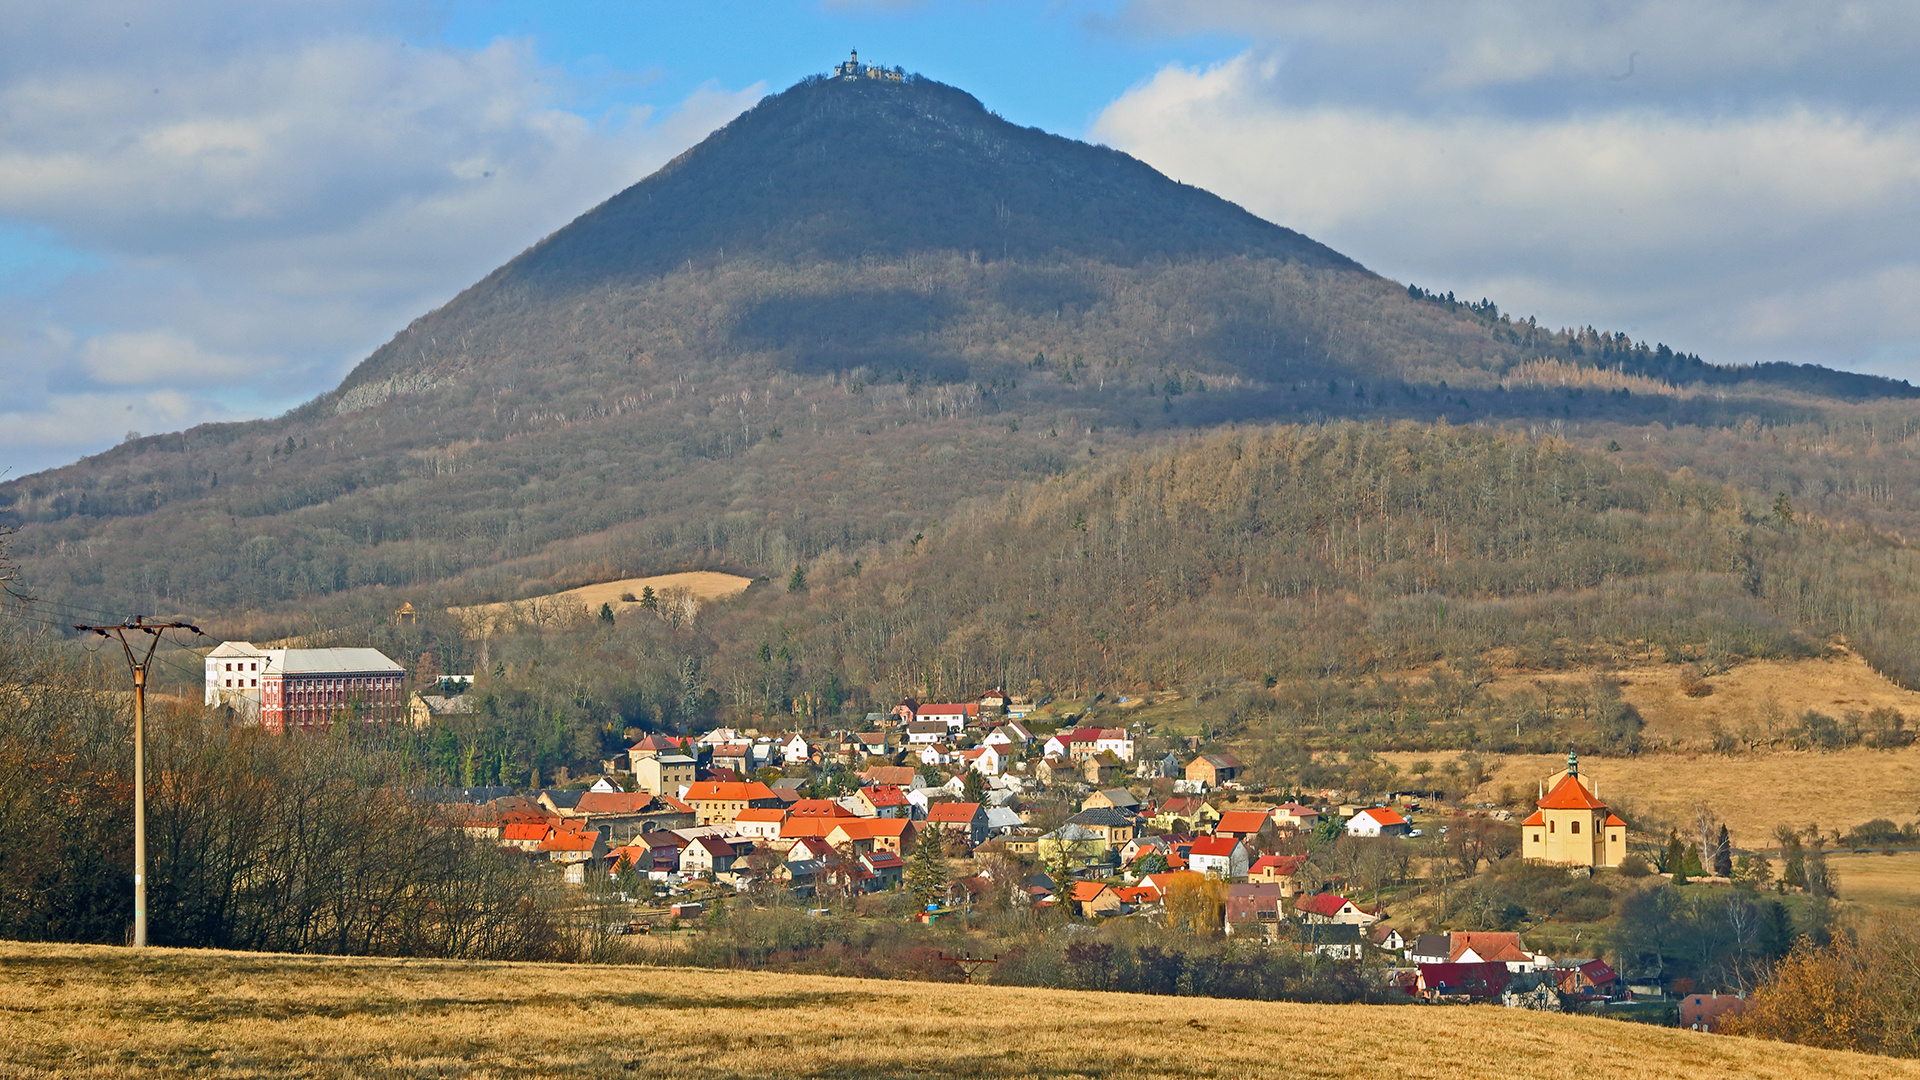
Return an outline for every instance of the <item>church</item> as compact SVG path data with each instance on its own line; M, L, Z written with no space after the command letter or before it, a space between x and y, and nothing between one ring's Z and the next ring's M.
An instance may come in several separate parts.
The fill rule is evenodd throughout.
M1555 779L1549 792L1537 802L1538 810L1522 823L1522 856L1530 860L1572 866L1617 867L1626 854L1626 823L1597 798L1579 778L1577 756L1569 752L1567 770Z

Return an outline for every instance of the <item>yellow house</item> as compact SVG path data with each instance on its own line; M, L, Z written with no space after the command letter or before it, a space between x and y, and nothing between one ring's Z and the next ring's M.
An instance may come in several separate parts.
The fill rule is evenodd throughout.
M1569 753L1567 770L1544 798L1537 803L1538 810L1522 823L1522 855L1529 860L1572 866L1617 867L1626 854L1626 822L1614 815L1587 788L1579 778L1576 754Z

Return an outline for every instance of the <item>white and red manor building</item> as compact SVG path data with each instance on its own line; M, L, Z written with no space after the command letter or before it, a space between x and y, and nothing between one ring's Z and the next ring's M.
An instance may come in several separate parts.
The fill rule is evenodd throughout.
M391 723L405 719L404 668L374 648L260 649L248 642L225 642L210 652L205 660L205 703L210 706L229 705L247 719L274 733L295 730L324 731L338 718L352 717L362 722Z

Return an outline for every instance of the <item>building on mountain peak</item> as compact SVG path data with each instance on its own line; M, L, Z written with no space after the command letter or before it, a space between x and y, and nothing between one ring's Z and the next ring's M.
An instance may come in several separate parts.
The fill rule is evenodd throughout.
M1522 855L1529 860L1570 866L1617 867L1626 854L1626 823L1607 808L1579 778L1577 755L1570 751L1566 771L1554 779L1551 790L1537 801L1538 810L1522 823Z
M852 49L849 60L836 65L833 69L833 77L848 80L855 80L863 78L887 82L903 82L905 73L900 67L887 68L883 66L862 64L858 58L857 49Z

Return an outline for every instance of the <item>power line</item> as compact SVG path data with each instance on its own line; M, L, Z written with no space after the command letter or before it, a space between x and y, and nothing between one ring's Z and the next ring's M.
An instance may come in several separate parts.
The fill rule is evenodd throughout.
M121 624L104 626L74 625L75 630L116 638L123 648L134 682L134 782L135 844L134 888L135 910L134 947L143 948L147 945L146 862L146 832L144 778L144 729L145 695L148 670L161 640L168 629L187 629L200 634L200 629L191 624L177 621L153 624L146 623L142 617L137 616ZM136 660L134 647L127 639L128 632L148 634L144 656Z

